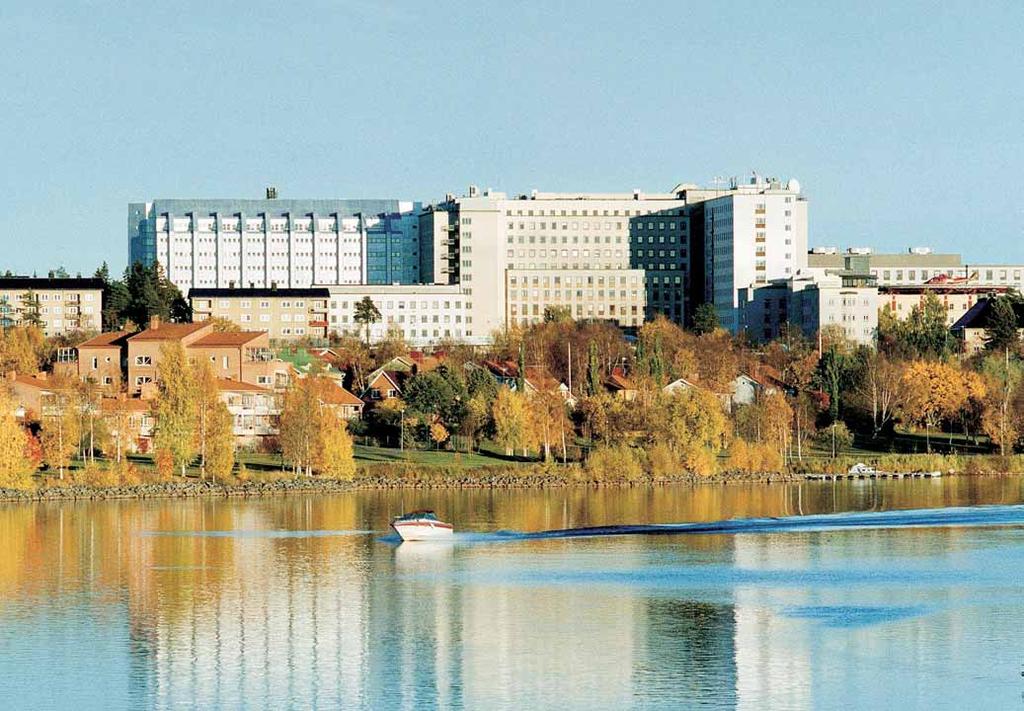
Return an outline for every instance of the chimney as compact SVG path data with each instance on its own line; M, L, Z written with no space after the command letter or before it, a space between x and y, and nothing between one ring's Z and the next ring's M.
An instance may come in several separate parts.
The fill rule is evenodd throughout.
M149 323L149 329L154 330L159 329L161 322L159 315L151 315Z
M277 199L277 188L273 186L267 186L265 192L267 200Z

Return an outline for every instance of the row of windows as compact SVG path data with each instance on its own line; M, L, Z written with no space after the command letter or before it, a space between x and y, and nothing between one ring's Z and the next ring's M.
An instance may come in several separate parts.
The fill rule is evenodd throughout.
M606 296L606 290L556 290L552 291L548 290L543 290L543 300L552 299L552 293L554 299L575 300L604 300ZM623 290L607 290L607 299L615 298L637 300L641 298L640 293L636 290L627 291ZM537 300L542 299L540 290L535 290L520 289L518 293L518 298L525 301L531 298ZM516 292L511 292L510 298L516 298Z
M603 230L608 231L614 229L621 230L625 227L623 222L596 222L592 224L588 222L534 222L507 222L508 230L517 230L524 231L547 230L550 223L550 230L568 230L570 225L572 230L577 231ZM628 225L634 231L652 230L656 229L661 230L676 230L677 222L636 222ZM679 228L685 232L686 228L686 222L679 223Z
M60 292L56 293L32 292L37 299L41 302L54 301L83 301L90 302L94 300L94 293L90 292ZM16 293L12 292L10 293L0 294L0 299L20 300L27 291L19 291Z
M563 210L557 211L552 209L547 211L547 216L556 216L557 213L561 216L587 216L588 214L587 210L570 210L567 215L567 210ZM633 215L637 216L657 214L665 214L664 210L655 211L649 210L628 210L622 210L622 214L627 217ZM591 210L590 215L595 217L600 216L618 216L621 210L605 210L601 211L602 215L599 215L599 210ZM545 210L526 210L526 216L545 216ZM516 210L516 216L524 216L524 210ZM506 216L513 216L513 210L506 210ZM684 215L684 209L681 208L676 211L680 215Z
M394 309L396 303L399 310L407 308L411 310L417 310L417 303L420 309L426 309L431 308L435 309L442 308L441 304L443 304L443 309L448 310L452 308L452 303L454 303L454 309L462 309L462 300L453 301L447 300L442 301L438 300L429 301L425 300L412 300L407 302L403 300L394 301L394 300L381 301L378 299L374 302L380 307L386 308L388 310ZM331 301L331 309L338 309L340 304L340 309L348 309L350 304L348 301ZM354 309L359 301L352 301L351 305ZM471 308L471 302L466 302L466 308Z

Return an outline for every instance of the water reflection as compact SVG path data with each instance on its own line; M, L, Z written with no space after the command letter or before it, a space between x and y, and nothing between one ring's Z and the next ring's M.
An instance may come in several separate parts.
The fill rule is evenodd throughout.
M347 495L239 501L162 501L21 505L0 507L0 708L61 707L72 697L81 709L137 706L214 708L619 707L807 708L833 705L886 706L897 689L919 702L1013 698L1016 633L1023 618L1015 572L1022 561L1020 528L925 528L506 542L499 544L395 544L381 538L389 516L417 505L441 511L463 531L536 530L625 523L661 523L820 513L1022 502L1020 478L755 486L645 488L618 490L365 492ZM970 672L972 682L956 684L942 671L948 662Z

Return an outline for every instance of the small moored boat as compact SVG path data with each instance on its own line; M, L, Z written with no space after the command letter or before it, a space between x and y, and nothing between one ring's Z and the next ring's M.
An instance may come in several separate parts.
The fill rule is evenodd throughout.
M439 520L433 511L421 510L404 514L392 520L391 526L403 541L425 541L446 540L451 538L453 533L453 527L450 523L446 523Z

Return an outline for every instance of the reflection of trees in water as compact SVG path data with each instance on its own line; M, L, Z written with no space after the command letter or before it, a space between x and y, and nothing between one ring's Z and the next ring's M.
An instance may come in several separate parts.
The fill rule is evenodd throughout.
M733 705L736 676L734 645L734 607L730 604L721 604L674 598L654 597L646 600L646 637L645 653L638 661L634 669L635 686L641 698L659 699L684 697L696 704L702 702L727 707Z

